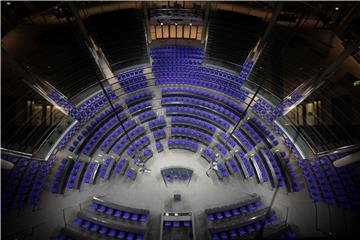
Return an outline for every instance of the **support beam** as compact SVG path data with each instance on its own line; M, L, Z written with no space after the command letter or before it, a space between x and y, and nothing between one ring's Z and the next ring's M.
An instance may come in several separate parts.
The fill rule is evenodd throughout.
M209 23L210 6L210 3L208 2L205 3L205 8L203 27L202 35L201 39L201 43L205 45L206 47L207 43L207 38Z
M110 67L110 65L101 49L97 46L95 42L87 30L82 20L77 7L74 2L68 2L69 6L72 13L75 19L76 25L79 31L76 31L81 39L84 40L85 43L92 56L98 67L104 79L106 79L114 92L117 90L121 89L120 85L118 84L117 80L112 71Z
M284 3L282 2L278 2L271 19L263 36L257 43L256 45L249 54L243 65L242 69L239 74L242 81L246 81L248 77L252 71L258 59L266 45L267 40L270 35L272 30L276 23L277 19L280 14L282 9L283 9ZM246 115L248 110L252 103L255 99L257 94L262 87L264 83L265 79L263 78L261 83L259 85L248 105L244 112L243 112L242 116L239 120L235 125L235 126L232 130L230 135L231 135L235 132L241 121Z
M273 13L270 21L263 35L256 44L247 57L239 74L242 81L246 81L251 73L264 48L266 47L267 43L267 41L273 29L276 24L277 19L281 12L283 8L284 4L283 2L278 2L275 9Z

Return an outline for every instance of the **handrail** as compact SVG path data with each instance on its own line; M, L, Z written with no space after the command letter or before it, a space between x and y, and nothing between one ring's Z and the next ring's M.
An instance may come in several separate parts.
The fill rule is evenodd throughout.
M306 134L303 130L296 127L296 126L288 116L282 117L285 121L291 123L291 125L286 127L294 130L295 134L294 136L298 134L301 138L312 151L314 156L317 154L312 145L307 138ZM264 100L271 106L275 107L281 100L278 96L274 94L269 90L263 87L260 88L259 96ZM153 74L151 65L146 64L141 64L128 68L124 68L119 70L120 74L122 70L138 68L137 69L145 70L147 78L148 87L155 86L152 80L155 80L155 76L148 77ZM111 87L113 91L119 95L119 91L123 90L122 89L117 81L110 85L108 81L117 77L117 76L106 79L102 79L101 81L107 88ZM253 81L249 80L245 80L242 88L254 94L255 89L259 88L259 84ZM75 95L70 98L75 99L80 97L83 99L82 95L91 88L98 87L98 83L94 83L81 90ZM242 66L240 65L226 61L222 61L217 59L218 62L223 62L227 63L227 66L233 66L237 68ZM218 70L223 70L233 75L234 69L224 68ZM206 65L206 60L210 60L214 61L214 58L204 58L205 63ZM235 88L228 88L234 91L239 91L239 88L233 87ZM225 79L222 81L227 82L235 83L231 81ZM119 96L121 97L126 95L126 93L123 93ZM289 132L285 131L287 136L289 136ZM99 88L96 92L102 91ZM256 74L252 73L255 78ZM198 81L202 81L201 79L197 79ZM276 124L280 124L279 122Z

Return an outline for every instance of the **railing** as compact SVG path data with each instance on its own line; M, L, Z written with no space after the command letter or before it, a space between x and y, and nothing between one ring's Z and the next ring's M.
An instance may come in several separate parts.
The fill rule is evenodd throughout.
M313 132L310 134L296 126L289 117L285 116L278 119L275 122L286 134L295 144L303 157L309 157L313 158L317 153L317 147L310 142L311 134L318 134ZM259 87L260 87L257 97L259 97L267 102L271 107L276 107L282 100L266 88L261 87L257 83L247 80L243 83L242 89L248 90L250 94L244 104L248 104L249 100ZM76 95L71 97L72 102L77 105L85 99L101 90L100 86L96 83L91 85L86 88L79 91ZM115 76L114 78L101 80L105 87L113 90L120 99L127 94L124 94ZM147 84L147 88L155 87L154 81L155 79L151 67L147 64L140 65L132 67L134 68L142 69L145 73ZM237 72L241 65L222 61L218 59L211 59L205 58L205 63L208 60L214 63L218 62L222 66L221 70L229 69L229 73ZM233 91L240 90L237 88L229 88ZM109 80L113 80L113 84L109 84ZM44 143L41 143L37 146L41 146ZM224 78L223 82L228 82ZM36 128L33 133L37 132ZM313 129L309 129L307 130L313 131ZM122 73L122 70L117 71ZM198 81L202 81L199 78ZM52 130L49 135L53 132Z

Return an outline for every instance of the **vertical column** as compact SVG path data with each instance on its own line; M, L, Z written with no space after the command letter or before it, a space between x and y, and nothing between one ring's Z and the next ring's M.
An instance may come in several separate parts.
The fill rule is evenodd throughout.
M244 63L239 75L240 75L241 80L241 84L239 82L240 88L243 83L246 80L253 69L266 44L267 39L271 32L282 9L284 4L282 2L278 2L276 8L273 13L271 19L263 36L256 44L254 48L252 49ZM246 108L243 113L243 117L245 117L249 108L254 100L259 91L262 87L264 83L264 78L253 95ZM238 122L236 123L234 128L232 129L231 134L232 135L240 124L243 118L240 118Z
M279 2L276 7L272 15L271 19L266 29L264 34L261 39L257 42L254 48L252 49L244 63L239 75L241 79L241 81L243 81L239 84L242 85L252 71L258 59L266 45L267 40L272 30L276 23L278 17L282 10L285 3Z
M209 19L210 7L210 3L208 2L205 3L205 7L204 12L205 10L204 17L203 28L202 32L201 43L206 45L207 41L207 36L209 24L209 20L207 19Z

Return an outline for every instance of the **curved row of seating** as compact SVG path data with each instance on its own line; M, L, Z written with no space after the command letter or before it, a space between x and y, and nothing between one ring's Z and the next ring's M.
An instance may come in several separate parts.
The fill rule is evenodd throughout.
M168 148L171 149L183 149L188 150L193 152L197 152L198 148L198 144L197 142L190 139L177 137L170 137L168 140Z
M139 103L138 103L130 107L129 106L129 111L133 116L138 114L146 110L146 109L150 109L151 107L151 102L149 101L144 101Z
M209 123L198 119L197 118L178 116L172 116L171 118L171 122L172 126L180 125L181 126L188 126L202 130L208 134L212 136L215 132L216 131L216 127Z
M251 109L259 115L267 122L271 124L275 120L277 116L279 116L278 110L274 110L265 100L259 98L257 99L256 99L254 104L251 107Z
M118 80L120 85L124 90L127 93L133 92L146 87L147 86L146 77L143 73L143 69L132 69L118 74L117 79Z
M215 147L222 155L226 155L228 152L222 144L219 143L215 145Z
M234 149L237 145L237 143L233 140L231 136L229 136L225 133L220 133L222 134L218 135L218 140L223 144L224 144L227 149L230 150Z
M254 176L255 176L254 169L250 161L246 156L245 158L245 154L243 151L239 151L234 155L235 159L237 159L238 162L241 167L242 171L243 174L245 179L250 178Z
M223 227L216 228L214 227L209 227L209 231L211 240L229 239L250 237L256 235L259 230L264 228L277 220L276 214L272 213L268 216L263 213L261 215L255 216L248 216L248 219L244 219L243 221L239 221L238 223L229 222L233 224Z
M182 84L182 83L196 85L206 84L206 82L212 82L216 85L224 86L224 88L220 88L218 89L231 95L239 98L240 97L236 90L229 90L232 89L236 89L236 87L241 86L244 80L244 76L237 77L230 73L226 71L204 66L205 65L200 66L199 61L191 61L191 56L187 56L186 53L182 55L176 54L172 54L168 55L167 52L161 51L154 53L151 57L153 58L152 69L156 77L155 84L175 84L173 83ZM174 83L172 78L183 79L186 81L182 82L177 80L176 79ZM192 81L195 79L201 79L201 81ZM191 82L186 82L188 79ZM187 59L184 61L181 59ZM174 51L177 52L176 48Z
M145 134L145 130L142 126L138 126L138 127L130 131L128 135L127 135L125 135L121 138L120 138L112 149L112 151L116 154L120 155L127 147L131 142L129 141L132 141L136 139ZM128 137L129 135L130 139L128 139Z
M125 98L125 102L127 105L129 107L138 103L141 102L152 99L152 96L150 91L144 91L133 95L131 95Z
M81 126L80 122L78 122L69 130L68 131L65 136L61 139L56 148L58 150L62 150L68 142L79 130Z
M257 155L253 155L255 156L250 157L250 159L253 165L255 170L255 174L257 177L259 183L266 183L270 181L269 171L267 167L263 162L261 158Z
M154 59L163 58L169 58L169 54L172 55L178 55L182 56L183 55L188 57L195 58L203 59L204 57L204 50L200 48L195 48L188 46L160 46L162 47L150 48L150 54Z
M232 87L235 88L238 82L238 87L242 85L244 79L241 77L235 76L229 72L228 72L203 65L199 66L199 61L188 61L174 58L174 59L169 58L169 59L154 60L152 67L154 73L161 76L161 74L167 72L171 74L169 75L173 77L184 78L195 78L205 80L205 78L209 80L217 83L221 85L226 83Z
M222 179L229 176L229 173L227 168L226 165L225 165L222 163L217 163L217 169L218 167L217 176L220 178L218 179Z
M250 151L255 147L253 145L249 140L244 134L241 130L238 130L234 132L235 139L245 152Z
M180 97L164 97L161 99L161 103L163 106L172 105L186 105L194 107L200 107L204 108L209 111L213 112L221 117L234 124L235 123L239 120L239 117L237 116L233 113L223 107L213 103L208 103L210 102L206 101L200 99L188 97L182 97L178 96Z
M179 106L173 106L171 107L166 107L166 114L169 115L180 115L192 117L201 119L215 125L221 129L225 131L226 131L230 128L230 124L226 121L225 121L218 117L213 114L206 111L200 110L196 108Z
M100 166L98 170L98 176L101 178L106 180L110 178L110 175L114 165L115 165L115 160L113 159L106 158L102 160L104 161L103 162Z
M100 150L104 152L109 152L109 150L116 140L124 134L124 130L123 127L129 131L135 128L136 127L136 123L134 120L130 119L129 120L125 122L121 125L116 128L102 143L100 146Z
M89 206L89 210L90 209L100 214L99 215L99 216L112 217L116 220L128 221L133 222L144 223L148 221L149 210L137 209L128 207L116 204L113 203L108 201L104 201L103 199L94 197L92 200L92 202Z
M117 161L116 166L115 164L114 172L120 174L124 174L127 169L127 168L129 164L125 159L121 159Z
M100 164L96 162L92 162L90 163L89 163L85 171L82 182L86 184L94 184L97 173L99 168L100 168Z
M81 183L81 177L84 170L86 166L86 163L82 161L76 160L74 163L73 167L70 172L70 174L67 181L67 188L72 189L78 189Z
M209 92L204 90L193 88L177 87L179 88L162 88L162 95L163 97L168 96L190 96L200 98L204 100L206 100L210 102L214 102L230 109L234 112L238 114L242 114L243 112L243 108L239 105L233 101L223 97L217 94ZM241 89L242 93L242 97L240 100L239 98L240 102L245 102L246 99L249 94L249 92Z
M309 161L310 160L300 160L299 163L305 177L307 183L311 198L314 201L324 200L328 205L337 205L342 208L347 209L352 209L358 211L360 210L360 197L358 173L352 175L348 168L335 168L332 163L338 157L332 157L332 159L322 158Z
M99 92L95 96L91 97L84 102L79 106L76 107L75 114L75 118L82 122L87 120L96 114L100 110L109 102L103 92ZM111 101L112 101L118 98L110 88L106 90Z
M216 223L220 222L224 220L230 220L234 218L241 217L258 209L264 205L259 197L253 197L251 198L234 204L204 210L206 215L207 213L207 217L208 221Z
M108 133L112 131L115 127L121 124L116 117L113 117L103 125L92 135L88 141L86 141L82 144L83 146L81 152L83 155L87 155L92 156L95 151L98 150L95 148L99 145L101 145L101 141L104 137L108 135ZM120 113L121 116L119 116L123 122L124 118L124 115Z
M232 159L227 160L225 163L229 170L231 174L236 174L234 173L240 172L240 169L238 164L234 158L230 158Z
M162 76L156 78L155 81L155 85L170 85L174 84L181 85L188 85L202 87L224 93L233 97L237 99L242 100L244 95L240 92L232 89L237 89L235 83L230 86L230 84L226 82L226 85L220 84L216 82L209 82L209 81L205 79L201 80L197 80L199 76L194 76L194 79L184 78L171 78L171 76L163 73Z
M142 137L134 142L134 143L129 146L126 152L131 158L134 158L136 153L144 148L150 144L150 141L148 137L146 136L144 136Z
M155 119L151 121L149 121L148 125L151 131L154 131L155 129L162 128L166 126L166 124L164 116L162 116L158 119Z
M171 127L171 135L175 137L181 137L190 138L202 143L205 145L209 145L211 143L212 139L212 137L206 134L188 127Z
M115 120L116 116L110 117L114 114L109 107L106 110L99 114L99 116L94 118L93 120L84 127L83 128L80 133L72 143L72 147L71 145L68 150L71 152L75 152L78 154L86 144L91 138L98 128L102 127L102 126L106 120L108 125L110 122ZM115 107L115 108L118 112L118 117L122 120L124 120L128 117L122 113L121 112L123 109L121 105L117 103L116 102Z
M142 233L138 233L130 232L119 229L108 227L100 222L90 221L92 220L87 220L81 217L76 218L72 224L80 226L83 230L87 230L91 232L99 234L100 236L109 237L115 239L115 238L119 239L134 240L140 240L144 239L144 235Z
M172 227L177 228L182 227L182 226L186 228L190 228L191 226L191 221L164 221L164 227L166 228L170 228Z
M55 179L52 182L52 186L49 191L52 193L63 193L65 189L65 185L67 181L67 179L74 164L74 161L71 159L62 159L60 162L60 164L57 169L57 171L55 175Z
M262 142L262 138L259 135L246 121L245 123L244 123L240 126L243 130L250 138L255 145Z
M207 161L210 163L214 161L215 161L216 156L215 155L209 148L205 148L201 153L201 157L202 157Z
M25 205L36 205L39 201L40 195L44 188L44 184L54 159L53 155L48 161L27 160L28 159L9 156L2 154L1 158L14 164L14 168L12 170L1 168L1 186L2 184L1 193L1 209L4 214L13 208L17 209L21 208Z
M274 147L278 145L279 143L279 142L272 133L267 127L266 125L261 123L262 122L255 117L253 117L249 119L249 123L252 124L253 122L253 126L258 129L259 129L260 134L262 133L264 137L266 137L269 139L268 142L270 145Z
M146 110L146 111L138 115L138 117L141 123L143 123L147 122L156 118L156 115L154 111L152 110Z
M283 170L279 165L277 160L273 154L269 149L265 148L263 149L261 149L259 154L265 161L271 174L271 178L272 184L274 187L277 186L282 187L286 186L286 182L285 175Z
M162 129L157 129L159 130L155 130L153 133L154 139L157 141L163 139L167 138L166 137L166 134L164 130Z

